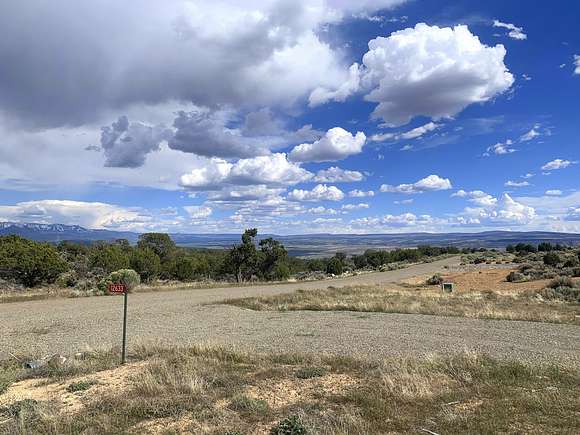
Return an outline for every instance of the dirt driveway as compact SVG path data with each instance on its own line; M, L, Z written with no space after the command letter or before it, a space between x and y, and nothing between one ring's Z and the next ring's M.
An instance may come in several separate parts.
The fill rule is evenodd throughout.
M167 343L188 344L201 341L242 349L284 352L318 352L378 357L395 354L423 354L431 352L453 352L465 349L473 349L501 357L513 357L536 361L560 360L580 366L580 328L573 325L559 325L528 322L496 321L416 315L338 312L256 312L225 305L204 305L226 298L284 293L300 289L318 289L333 286L395 282L418 275L431 274L458 263L458 258L413 266L406 269L333 280L268 286L239 287L201 290L181 290L129 295L129 343L156 341ZM105 348L119 344L122 308L122 299L118 297L75 298L0 304L0 351L67 354L88 348Z

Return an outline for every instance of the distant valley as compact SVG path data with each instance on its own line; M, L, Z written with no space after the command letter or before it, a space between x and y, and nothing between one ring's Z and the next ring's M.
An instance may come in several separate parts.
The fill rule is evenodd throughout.
M580 234L570 233L542 232L528 232L489 231L476 233L413 233L381 234L323 234L287 235L259 234L259 238L272 236L283 243L291 255L309 257L334 255L338 250L350 254L360 253L367 249L386 249L398 247L412 247L420 245L470 247L504 248L507 244L528 243L537 244L541 242L559 243L569 245L580 245ZM0 222L0 236L14 234L34 240L55 243L65 240L89 243L100 240L109 241L123 238L135 244L140 234L133 232L89 229L79 226L56 224L45 224ZM216 249L228 248L240 241L240 234L195 234L175 233L170 235L179 246Z

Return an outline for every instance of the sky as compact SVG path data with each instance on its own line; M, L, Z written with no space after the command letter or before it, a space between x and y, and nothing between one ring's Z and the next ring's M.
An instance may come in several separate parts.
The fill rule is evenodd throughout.
M0 1L0 222L62 223L102 229L202 233L236 233L255 226L262 233L289 234L324 233L465 232L497 230L580 232L580 34L578 24L580 1L547 1L319 0L140 0L79 2L75 0Z

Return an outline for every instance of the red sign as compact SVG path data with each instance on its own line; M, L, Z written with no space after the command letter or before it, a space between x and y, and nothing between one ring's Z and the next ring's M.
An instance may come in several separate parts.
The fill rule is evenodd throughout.
M108 285L108 289L109 293L125 293L126 291L126 286L123 284L117 284L111 283L109 284Z

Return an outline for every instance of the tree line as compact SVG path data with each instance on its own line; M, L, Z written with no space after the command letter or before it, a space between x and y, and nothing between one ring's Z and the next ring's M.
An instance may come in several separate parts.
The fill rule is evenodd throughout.
M83 289L93 288L104 282L111 273L122 270L134 270L139 276L141 282L151 282L157 280L191 281L206 280L246 282L253 280L270 281L283 280L300 273L317 272L336 275L349 271L364 269L376 269L389 263L421 261L425 257L460 253L459 248L423 246L417 248L386 250L368 250L362 254L350 256L340 253L328 258L305 259L289 256L283 244L271 237L257 241L258 229L248 229L241 235L241 242L228 249L205 249L178 247L167 233L143 233L134 247L126 239L88 244L64 241L55 245L33 241L17 236L0 236L0 278L30 287L57 282L58 285Z

